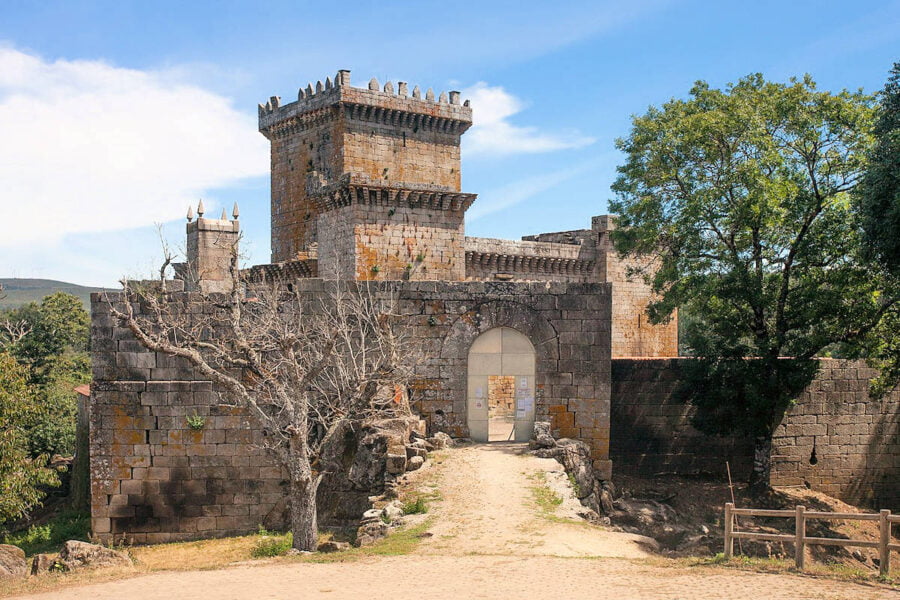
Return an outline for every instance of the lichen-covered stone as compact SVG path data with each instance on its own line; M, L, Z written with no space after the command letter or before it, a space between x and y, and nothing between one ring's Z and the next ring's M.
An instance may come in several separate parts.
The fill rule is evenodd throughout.
M28 572L28 567L24 551L17 546L4 544L0 544L0 578L24 577Z
M66 571L70 571L87 567L98 567L131 566L132 562L127 554L96 544L91 544L86 542L70 540L63 545L56 562Z

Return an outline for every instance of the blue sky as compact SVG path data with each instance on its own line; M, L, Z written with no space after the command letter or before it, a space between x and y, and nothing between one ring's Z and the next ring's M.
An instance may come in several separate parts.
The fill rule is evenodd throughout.
M202 197L211 213L238 200L251 263L268 262L269 194L267 141L255 131L256 104L275 94L290 102L299 88L347 67L360 87L372 77L446 90L459 89L472 100L476 124L463 139L463 190L480 194L467 219L467 235L516 238L524 234L587 227L590 216L604 213L619 156L613 140L628 133L631 116L675 96L684 96L697 79L719 87L755 71L777 81L809 72L823 89L880 89L893 62L900 59L900 2L759 1L503 2L277 2L26 2L3 0L0 13L0 277L44 277L94 285L113 285L122 276L148 276L160 253L155 222L176 247L183 244L183 216L188 204Z

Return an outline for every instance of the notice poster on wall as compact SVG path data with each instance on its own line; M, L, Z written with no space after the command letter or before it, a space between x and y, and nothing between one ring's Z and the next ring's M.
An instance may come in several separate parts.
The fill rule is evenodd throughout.
M528 387L528 378L526 377L521 377L519 381L519 388L523 389L527 389Z
M534 401L533 397L522 397L517 399L517 410L521 410L527 412L533 410L534 406Z
M483 398L484 396L484 392L483 387L477 387L475 391L475 397L478 398Z
M526 417L526 411L524 410L517 410L516 413L516 419L520 420L524 420Z

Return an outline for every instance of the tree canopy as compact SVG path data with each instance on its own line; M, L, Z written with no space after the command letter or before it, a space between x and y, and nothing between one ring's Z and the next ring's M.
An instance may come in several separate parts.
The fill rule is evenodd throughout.
M881 96L881 101L877 120L874 127L875 142L869 166L862 181L858 195L866 248L892 272L900 276L900 178L900 62L896 62L893 67Z
M27 384L27 370L8 353L0 352L0 523L22 516L43 498L42 486L57 485L58 479L54 471L46 467L47 456L32 457L29 452L28 431L40 414L40 409Z
M658 296L647 309L653 322L663 322L680 306L694 317L684 340L697 358L692 398L699 407L697 425L709 432L743 432L755 437L757 453L751 483L768 486L771 434L784 408L815 373L815 364L806 362L836 344L851 342L871 332L896 306L896 290L890 277L863 256L859 219L851 196L863 175L873 139L874 98L861 92L820 92L809 77L784 84L766 81L756 73L720 90L698 81L687 99L675 99L634 118L631 134L617 143L627 158L613 187L616 197L609 205L620 217L613 238L620 253L658 256L644 275Z
M76 296L60 292L45 297L40 304L34 303L0 313L0 349L5 349L20 365L30 394L35 400L36 411L25 430L30 456L49 455L71 455L74 450L77 405L73 387L90 381L90 358L87 352L89 336L89 316Z

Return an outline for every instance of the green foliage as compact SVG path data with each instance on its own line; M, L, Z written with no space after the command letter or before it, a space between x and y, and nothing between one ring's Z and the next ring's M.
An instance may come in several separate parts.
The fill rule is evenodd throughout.
M47 456L32 457L29 453L27 433L40 413L40 409L27 385L25 369L9 354L0 352L0 523L19 517L38 503L45 495L40 487L58 485L58 476L53 470L46 467Z
M897 299L896 283L863 256L858 215L850 198L863 172L873 140L874 99L860 92L819 92L809 77L783 84L769 82L754 74L721 91L697 82L686 100L674 99L634 119L631 135L617 144L627 157L613 188L617 195L609 207L620 216L612 239L621 254L659 257L643 271L635 269L632 276L643 276L660 296L647 310L654 323L665 322L679 306L693 317L683 334L686 347L699 361L691 399L707 412L697 420L706 431L723 432L737 424L757 436L757 446L768 441L780 414L815 367L809 360L831 346L857 341L875 328ZM768 471L753 474L768 481ZM797 361L779 360L783 356L797 357Z
M264 558L285 555L292 546L293 540L291 531L284 534L268 531L260 526L259 531L260 538L251 550L251 556L254 558Z
M47 374L42 385L36 387L36 394L39 400L41 409L28 433L30 450L33 457L40 454L69 456L74 454L77 412L77 395L72 391L75 386L90 382L90 364L88 354L81 352L76 353L68 350L63 353L47 360Z
M40 304L31 303L20 308L7 311L4 317L12 321L25 321L32 329L31 333L24 337L13 351L18 360L31 366L33 372L32 379L41 384L50 374L50 369L56 357L66 352L84 353L88 351L90 319L81 302L77 297L61 292L44 297Z
M900 174L900 61L893 65L887 84L881 94L881 106L875 128L876 143L871 155L869 166L862 181L857 196L862 220L865 248L872 257L880 262L895 276L900 277ZM895 313L887 317L869 337L865 354L873 365L880 369L880 374L873 382L872 391L875 396L882 396L900 383L900 317Z
M29 556L34 554L57 551L64 542L70 540L77 540L88 541L90 530L90 515L75 511L65 511L57 515L45 524L39 525L33 525L24 531L13 533L5 536L3 543L15 545L21 548Z
M896 62L893 67L881 96L881 104L874 130L876 141L867 171L861 183L858 196L866 246L873 256L884 263L895 274L900 276L900 238L897 234L900 229L900 62Z
M186 421L191 430L202 430L204 427L206 422L205 417L194 414L195 415L186 416Z
M426 500L421 496L417 496L415 499L403 504L402 509L404 514L424 514L428 512L428 506Z
M8 350L26 370L29 391L39 409L25 428L30 456L35 457L42 455L71 455L74 450L77 402L73 387L90 382L90 359L88 354L89 318L78 297L60 292L45 297L40 304L33 303L0 314L0 320L26 323L32 330Z

